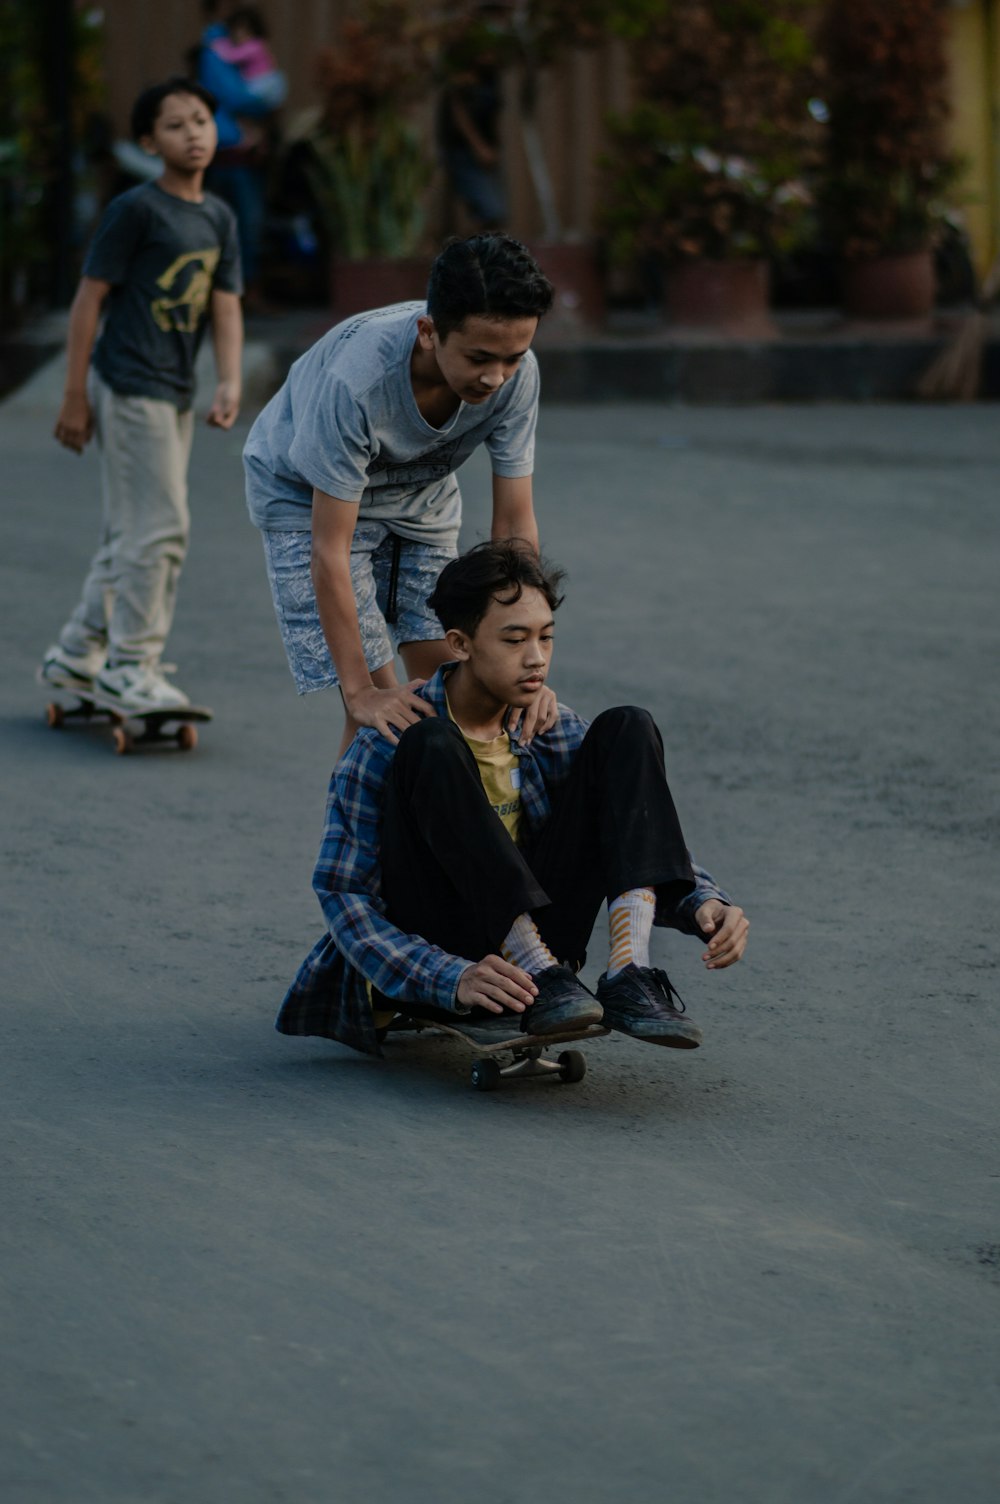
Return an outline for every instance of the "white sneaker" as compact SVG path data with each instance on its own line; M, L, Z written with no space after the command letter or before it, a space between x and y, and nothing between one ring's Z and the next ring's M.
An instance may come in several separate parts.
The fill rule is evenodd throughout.
M79 657L69 654L56 642L46 650L42 663L36 673L36 678L39 683L55 688L66 689L84 696L89 696L93 689L94 679L104 665L105 651L97 648L85 656Z
M135 714L183 708L190 704L189 698L161 674L149 666L138 664L103 669L94 679L94 700L100 707L129 714Z

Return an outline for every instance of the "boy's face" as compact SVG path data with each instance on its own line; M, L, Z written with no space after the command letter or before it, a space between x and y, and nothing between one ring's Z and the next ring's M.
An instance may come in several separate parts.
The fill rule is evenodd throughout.
M450 649L477 682L499 704L523 709L535 702L545 683L552 657L554 641L553 611L542 592L534 587L525 587L519 600L507 605L494 598L472 637L454 629L446 634Z
M146 149L159 155L170 168L181 173L195 173L208 167L214 155L217 143L217 130L213 114L200 99L192 95L177 93L168 95L162 102L150 135L142 138L142 144Z
M476 315L468 318L441 341L430 318L424 315L418 321L418 336L423 349L434 353L440 372L450 389L464 402L475 405L488 401L515 372L530 346L538 325L537 317L497 320Z

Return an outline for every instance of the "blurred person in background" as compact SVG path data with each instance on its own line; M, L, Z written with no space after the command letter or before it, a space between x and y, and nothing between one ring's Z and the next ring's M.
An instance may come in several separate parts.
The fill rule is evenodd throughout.
M501 167L500 124L502 109L502 81L497 48L492 44L488 17L497 8L487 6L473 31L444 62L445 80L437 115L437 139L440 158L453 194L461 201L480 231L504 227L509 212Z
M220 20L214 0L207 0L204 9L209 22L194 53L193 75L218 99L217 123L220 144L207 181L209 188L232 206L237 222L245 288L245 305L249 311L263 306L260 283L262 237L266 204L267 166L274 128L274 111L288 92L284 75L279 71L267 43L267 28L260 10L254 6L229 7Z

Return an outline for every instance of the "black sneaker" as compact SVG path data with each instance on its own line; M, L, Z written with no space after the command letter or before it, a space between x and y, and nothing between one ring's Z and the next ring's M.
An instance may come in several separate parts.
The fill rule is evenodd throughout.
M701 1029L685 1016L684 1004L665 971L630 963L609 980L606 973L598 980L597 997L603 1006L605 1025L641 1040L665 1046L690 1049L698 1047L703 1039Z
M602 1023L602 1005L580 982L570 968L555 964L532 977L539 994L520 1016L520 1031L534 1035L545 1035L571 1031Z

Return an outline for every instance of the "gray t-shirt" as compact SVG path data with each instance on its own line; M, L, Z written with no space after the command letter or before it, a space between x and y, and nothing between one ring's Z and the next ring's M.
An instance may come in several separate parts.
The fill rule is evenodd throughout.
M199 204L180 199L153 182L125 192L110 202L88 251L82 274L111 284L106 317L93 356L94 368L116 394L167 399L183 411L189 409L194 389L194 362L209 315L212 290L242 292L236 221L229 206L207 191Z
M404 538L448 546L456 541L461 520L461 498L454 472L481 443L486 445L494 474L508 478L532 475L539 386L538 365L530 350L498 392L482 405L461 403L452 420L436 430L419 413L412 386L409 364L424 303L405 303L358 315L333 328L293 365L283 386L258 416L244 449L248 505L253 522L265 531L310 529L313 488L348 502L361 501L360 518L385 522Z

